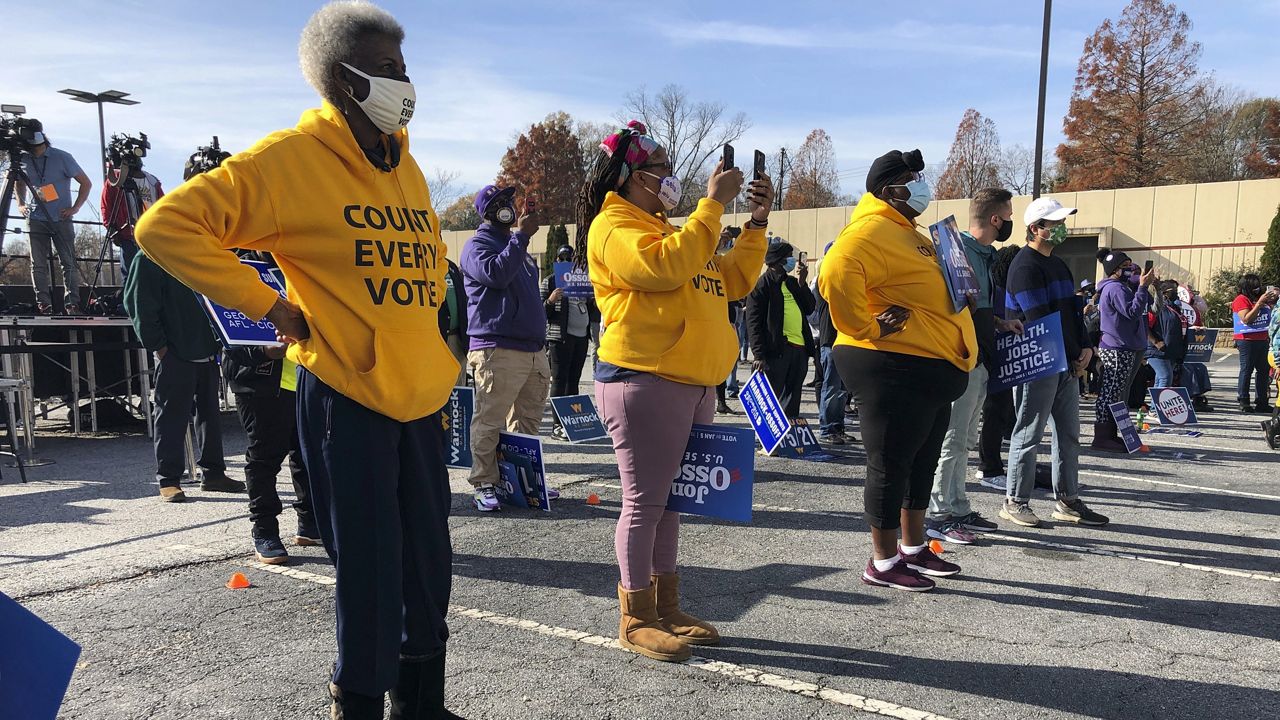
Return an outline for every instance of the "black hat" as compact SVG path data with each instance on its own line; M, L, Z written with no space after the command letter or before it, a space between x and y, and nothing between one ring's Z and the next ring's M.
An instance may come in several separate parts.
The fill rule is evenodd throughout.
M792 245L784 241L785 242L778 242L770 246L766 252L765 261L766 266L771 266L783 261L793 255L794 249Z
M905 153L895 150L889 152L876 159L872 164L866 179L866 189L873 194L877 194L896 179L907 172L918 172L923 171L925 166L920 150L916 149Z
M1107 248L1100 248L1096 255L1103 268L1105 276L1110 277L1115 271L1126 263L1131 261L1129 256L1122 251L1114 251Z

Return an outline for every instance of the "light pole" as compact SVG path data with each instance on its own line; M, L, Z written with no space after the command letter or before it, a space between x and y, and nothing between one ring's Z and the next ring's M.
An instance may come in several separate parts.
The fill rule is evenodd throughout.
M1045 0L1044 7L1038 105L1032 196L1039 199L1042 185L1044 130L1049 41L1052 0Z
M97 104L100 136L101 165L104 183L107 175L107 167L105 149L105 132L103 108L103 103L109 103L123 105L135 105L140 103L136 100L126 99L131 93L114 90L110 90L98 93L93 93L81 90L69 89L62 89L60 93L68 95L72 99L80 102Z

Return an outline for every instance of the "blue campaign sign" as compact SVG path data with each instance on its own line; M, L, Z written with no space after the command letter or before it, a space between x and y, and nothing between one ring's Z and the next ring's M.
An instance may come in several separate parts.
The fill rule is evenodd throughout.
M200 296L203 305L218 332L223 343L229 346L248 346L277 345L275 325L264 319L257 322L252 321L239 311L218 304L204 296ZM242 259L241 263L256 269L262 282L273 289L282 297L286 296L281 274L265 262Z
M474 413L474 389L467 387L454 387L448 401L441 411L441 420L445 434L447 466L455 468L472 468L473 458L471 450L471 426Z
M967 304L967 298L980 294L980 285L964 251L963 241L954 216L949 216L944 219L929 226L930 234L938 261L949 293L952 299L954 312L960 312Z
M525 482L532 472L532 464L527 458L513 457L511 462L503 460L497 463L499 470L500 482L496 490L500 502L516 507L526 509L530 507L525 486Z
M589 394L549 398L553 409L560 420L570 442L579 443L605 438L608 434Z
M551 511L551 506L546 487L546 477L542 444L539 437L515 433L501 432L497 448L499 462L504 460L516 466L525 497L545 511Z
M594 289L590 281L587 268L575 269L573 262L555 262L554 266L555 278L555 287L562 289L566 297L583 299L593 297Z
M773 455L778 457L816 461L827 461L836 460L835 456L825 452L805 419L800 418L794 421L792 429L786 436Z
M1126 447L1127 452L1131 454L1141 449L1143 443L1133 422L1127 406L1123 401L1107 405L1113 417L1120 435Z
M740 389L739 400L760 442L766 453L772 455L788 434L791 425L764 373L757 371Z
M55 720L81 652L80 646L7 596L0 592L0 716L9 720Z
M1206 363L1211 361L1218 334L1218 329L1188 328L1185 335L1187 347L1184 363Z
M673 481L667 509L672 511L744 522L751 521L754 471L754 444L752 432L744 429L718 427L707 425L693 425L682 463Z
M1241 334L1261 332L1267 332L1269 327L1273 310L1272 306L1267 305L1263 305L1260 309L1258 314L1252 322L1247 324L1243 323L1238 313L1233 312L1233 332L1236 334Z
M1019 385L1067 371L1067 360L1059 314L1056 312L1024 325L1024 334L1002 333L997 336L997 367L989 382L988 393L994 394Z
M1161 425L1181 426L1198 424L1198 419L1192 406L1188 390L1182 387L1172 388L1150 388L1149 392L1152 402L1152 406L1156 411Z

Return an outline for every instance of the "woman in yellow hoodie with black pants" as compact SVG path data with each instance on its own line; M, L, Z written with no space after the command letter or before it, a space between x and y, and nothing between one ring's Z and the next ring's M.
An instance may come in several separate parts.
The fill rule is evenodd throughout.
M266 317L290 343L286 357L298 364L298 426L321 538L336 567L337 661L329 688L334 719L361 720L383 717L384 693L391 691L392 718L455 718L443 705L447 608L451 581L451 549L447 519L451 499L438 411L447 400L460 369L439 332L438 311L444 301L446 258L425 177L410 152L406 128L416 102L401 51L405 31L392 16L371 4L341 2L321 7L303 31L299 52L304 75L325 101L320 108L306 111L295 128L273 133L212 171L191 180L153 206L137 227L137 242L149 257L188 286L256 321ZM284 273L289 297L282 299L229 251L235 247L271 253Z
M602 319L599 359L595 372L597 402L614 444L623 490L623 503L614 538L621 578L617 590L621 608L619 639L623 646L660 661L682 661L690 656L689 644L713 645L721 638L714 627L679 610L676 560L680 519L665 508L693 425L714 422L715 386L724 380L737 358L737 334L728 321L728 303L748 295L761 271L766 245L764 234L773 194L767 177L751 182L752 218L729 253L716 255L725 203L736 197L744 183L741 170L717 166L708 184L707 193L679 230L664 215L678 204L682 193L667 153L636 120L606 139L580 195L576 258L587 265Z
M828 301L837 336L832 354L841 378L857 399L867 465L864 499L865 516L873 535L873 554L863 574L864 583L922 592L935 587L929 576L953 576L961 568L934 555L926 545L924 521L942 443L949 423L951 403L963 393L977 358L976 334L968 307L956 314L930 240L916 230L914 219L926 209L932 194L919 172L925 167L919 150L904 153L895 150L874 161L866 182L867 192L859 201L849 222L824 258L818 286Z

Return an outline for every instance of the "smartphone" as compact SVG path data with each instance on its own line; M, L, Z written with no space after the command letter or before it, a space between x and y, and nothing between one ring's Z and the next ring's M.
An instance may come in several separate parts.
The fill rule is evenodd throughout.
M798 266L807 266L808 257L808 253L804 251L800 251L798 255Z
M735 154L733 146L731 144L725 143L723 147L722 161L722 170L727 171L735 166Z
M762 178L766 172L766 159L765 154L761 151L755 149L754 156L754 166L753 179L758 180Z
M524 206L524 215L530 215L536 212L536 200L531 196L525 199Z
M1149 259L1144 264L1144 268L1143 273L1145 274L1150 273L1154 266L1154 261Z

